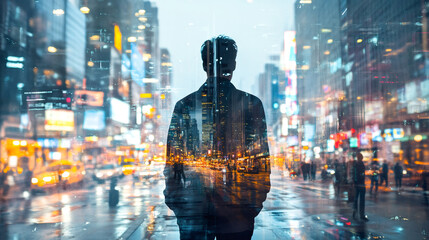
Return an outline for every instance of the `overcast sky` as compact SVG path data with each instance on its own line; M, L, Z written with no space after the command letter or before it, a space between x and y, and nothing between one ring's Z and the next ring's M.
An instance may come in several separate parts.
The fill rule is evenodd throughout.
M177 100L198 89L205 80L206 76L202 68L200 53L200 47L205 40L221 34L229 36L237 42L238 47L237 66L232 82L236 87L246 91L256 93L252 91L252 87L256 80L259 73L263 72L264 65L269 59L269 55L279 54L282 49L284 30L294 30L293 0L153 0L159 8L160 46L167 48L170 52L173 64L173 87L175 91L174 99Z

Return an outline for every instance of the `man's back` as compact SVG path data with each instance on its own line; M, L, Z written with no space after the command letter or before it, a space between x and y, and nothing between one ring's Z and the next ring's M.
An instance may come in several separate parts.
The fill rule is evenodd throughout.
M363 162L364 161L357 161L354 167L354 181L356 185L365 185L365 166Z
M164 172L166 187L164 191L166 205L173 210L176 216L180 231L181 239L211 239L215 237L219 239L250 239L253 233L254 219L262 209L262 205L270 189L270 168L266 121L262 103L257 97L236 89L230 82L236 66L237 45L231 38L224 36L219 36L210 40L205 41L201 48L201 53L203 68L207 75L207 80L198 90L176 103L168 133L166 157L167 161ZM178 159L183 160L186 164L185 170L186 180L183 185L172 177L172 163Z
M214 97L212 92L214 88L209 86L210 84L206 82L199 90L189 95L178 102L175 107L169 131L167 143L170 144L167 149L167 157L172 154L181 152L180 146L188 151L180 155L194 155L192 156L216 155L220 158L235 158L237 154L245 154L245 152L250 150L257 154L269 155L266 129L265 116L261 101L257 97L242 91L238 90L228 81L221 81L217 85L218 97Z
M216 233L226 233L241 232L249 229L253 229L254 219L260 211L270 189L269 167L269 154L265 118L264 112L261 101L255 96L236 89L230 82L219 79L215 89L211 84L214 79L209 80L197 91L180 100L175 107L168 135L167 146L167 158L172 161L176 158L191 159L204 164L188 164L186 175L190 182L187 189L181 188L170 179L170 169L167 163L164 173L166 177L166 188L164 192L166 199L166 204L174 211L180 223L182 217L200 216L208 220L207 225ZM245 158L247 169L257 168L259 174L239 173L227 166L232 165L237 167L237 158ZM193 211L187 211L184 203L179 201L177 196L195 197L198 201L187 200L193 205ZM213 171L209 165L223 160L223 171ZM188 224L193 220L187 219ZM200 221L195 221L200 225Z

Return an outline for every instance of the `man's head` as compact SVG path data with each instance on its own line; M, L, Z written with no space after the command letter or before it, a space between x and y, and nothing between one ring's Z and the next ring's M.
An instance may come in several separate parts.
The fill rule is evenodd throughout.
M201 56L203 61L203 65L204 71L206 71L208 76L215 76L222 77L226 77L231 79L233 71L235 70L236 64L237 46L234 40L226 36L220 35L220 36L205 41L201 47ZM214 69L216 65L216 73Z
M362 161L363 160L363 156L359 151L357 154L357 159L358 161Z

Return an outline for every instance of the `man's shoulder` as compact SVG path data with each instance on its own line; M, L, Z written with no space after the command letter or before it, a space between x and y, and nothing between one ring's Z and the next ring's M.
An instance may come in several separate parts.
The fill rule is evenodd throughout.
M183 98L176 102L176 107L180 107L189 105L194 102L198 95L198 91L196 91L194 92L190 94L189 94Z
M243 99L246 99L251 102L255 103L262 104L262 102L258 97L254 95L241 90L236 89L236 95Z

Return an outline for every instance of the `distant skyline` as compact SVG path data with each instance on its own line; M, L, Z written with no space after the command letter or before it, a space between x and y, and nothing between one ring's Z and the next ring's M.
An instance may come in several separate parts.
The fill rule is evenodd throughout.
M294 29L294 0L218 0L214 1L206 0L156 0L159 11L160 47L169 49L173 65L173 78L174 100L176 101L196 90L204 83L206 76L202 68L200 53L200 47L205 40L221 34L229 36L237 42L238 47L237 66L232 82L237 88L258 95L252 91L252 87L256 82L258 75L263 72L265 63L269 62L269 55L279 55L282 49L284 31Z

